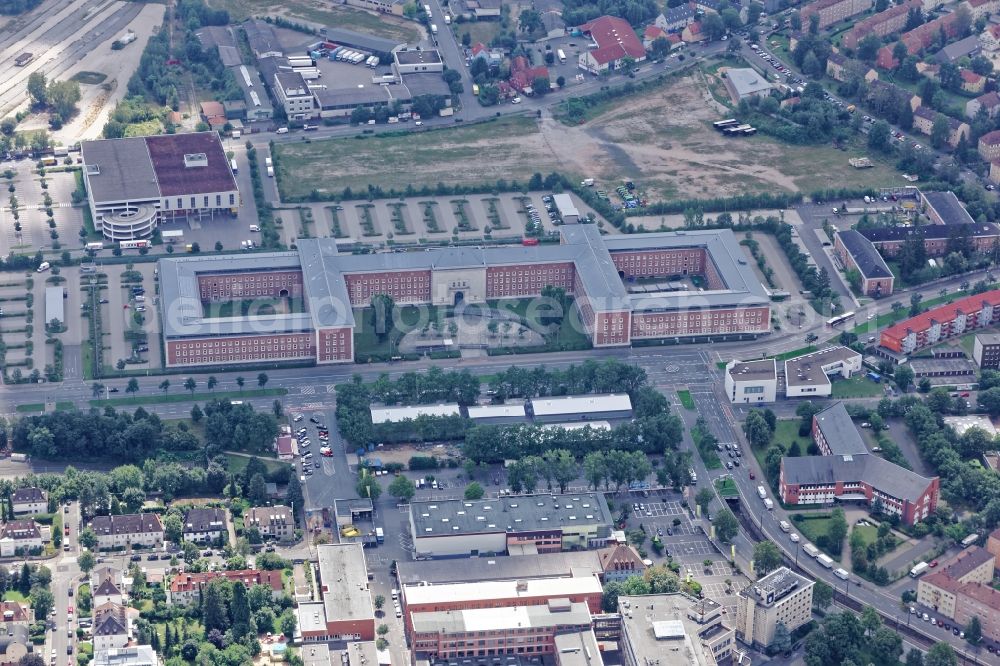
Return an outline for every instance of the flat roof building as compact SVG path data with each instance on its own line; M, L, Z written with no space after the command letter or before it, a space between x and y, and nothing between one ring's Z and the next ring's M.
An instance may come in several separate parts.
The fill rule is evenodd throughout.
M758 404L771 403L776 400L777 384L777 366L774 358L765 360L741 362L733 360L728 363L725 370L724 381L726 394L732 403L749 404Z
M563 223L568 224L579 222L581 216L573 201L571 195L567 193L558 193L553 195L553 203L561 218Z
M943 421L946 426L950 426L958 436L962 436L965 432L974 427L981 429L986 432L989 436L994 437L1000 433L990 418L984 415L967 415L965 416L947 416L943 417Z
M468 416L476 425L515 423L526 422L527 418L524 402L514 403L480 405L467 407Z
M600 576L602 569L598 550L585 550L543 554L473 558L462 562L460 567L451 559L410 561L397 561L397 578L400 584L480 582L529 579Z
M433 558L475 556L506 553L511 547L524 552L552 553L564 550L599 548L605 546L612 535L613 519L601 494L582 494L510 496L495 499L475 500L416 501L410 503L409 518L415 557Z
M414 420L421 416L439 417L452 416L461 416L458 403L445 403L445 404L410 406L372 406L370 410L373 425L390 422L395 423L407 420Z
M64 303L65 289L61 286L49 286L45 288L45 318L44 323L47 325L53 321L57 321L61 324L66 324Z
M323 35L326 40L349 47L354 47L380 56L385 56L405 46L405 42L375 36L341 28L326 27Z
M974 337L973 355L973 359L980 369L1000 369L1000 334L994 333L979 333Z
M724 83L733 103L737 104L742 100L769 95L773 88L772 84L767 81L766 77L751 68L728 68L725 73Z
M734 629L728 625L724 607L716 601L707 598L699 600L680 593L636 596L619 596L618 611L621 617L621 631L619 646L623 666L648 666L653 663L662 666L714 666L719 663L727 663L732 658L736 645Z
M115 241L149 237L161 221L181 219L202 219L235 212L240 207L240 197L231 167L217 132L208 132L86 141L82 142L83 175L96 228L108 239Z
M632 414L632 406L629 394L590 394L586 395L533 398L530 403L535 420L541 422L599 419L630 418Z
M862 354L846 347L836 346L786 360L784 366L786 397L827 397L833 394L831 377L849 378L862 370Z
M735 633L736 637L748 644L765 648L773 642L775 629L780 621L791 633L812 619L812 599L814 582L782 566L742 590L738 595Z
M319 586L323 602L300 604L298 611L298 633L303 642L325 642L333 640L375 640L375 614L371 593L368 586L367 567L362 544L324 544L317 547L318 558Z
M895 278L888 266L872 242L858 231L851 229L836 232L834 251L851 280L853 271L857 272L856 286L862 294L875 298L892 295Z
M398 76L410 74L433 72L443 72L444 66L440 53L434 49L407 49L393 52L393 68Z

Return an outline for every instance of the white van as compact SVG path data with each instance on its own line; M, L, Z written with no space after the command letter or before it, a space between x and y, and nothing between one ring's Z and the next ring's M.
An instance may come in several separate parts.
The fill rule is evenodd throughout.
M774 505L773 501L769 498L765 498L767 499L764 499L764 504L767 510L769 511L773 510L774 506Z
M259 225L250 225L249 228L250 232L260 232L260 228Z
M790 526L788 522L783 520L779 522L779 526L782 531L786 533L790 532Z
M44 272L49 270L51 266L49 262L42 262L35 271L39 273Z
M289 131L288 127L281 127L276 130L277 135L278 134L285 134L289 132Z
M838 568L834 570L834 575L841 579L845 581L849 579L849 573L842 568Z
M762 499L766 499L766 490L764 486L760 484L757 488L757 490L758 496Z

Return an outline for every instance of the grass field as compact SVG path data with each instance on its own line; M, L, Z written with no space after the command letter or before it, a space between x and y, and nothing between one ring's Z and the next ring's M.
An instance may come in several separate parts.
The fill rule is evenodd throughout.
M805 455L812 440L808 437L803 437L798 434L799 425L801 421L798 419L791 419L787 420L778 420L776 426L773 440L789 446L794 442L798 442L802 454Z
M248 456L226 453L225 456L227 463L227 469L230 474L240 474L246 467L249 462L250 457ZM279 460L257 457L263 463L269 474L289 465L289 464Z
M874 543L877 538L877 527L869 525L866 526L856 525L852 528L851 533L859 533L864 538L864 542L866 546L869 544Z
M418 188L439 184L475 184L503 179L527 179L533 171L547 173L567 167L547 150L536 119L518 116L500 119L491 122L415 134L407 132L398 135L335 139L302 143L275 145L278 184L284 201L299 200L315 190L326 195L339 194L346 187L364 191L370 183L389 189L403 190L409 185ZM389 163L400 168L385 169ZM407 167L420 164L419 170Z
M377 15L346 6L307 0L285 0L278 5L261 0L209 0L208 4L215 7L227 9L234 24L252 16L280 15L292 21L298 19L315 24L349 29L376 36L407 42L417 41L420 37L421 33L416 24L398 17L383 14Z
M691 410L695 410L696 408L695 404L689 390L685 389L677 390L678 398L680 402L686 409Z
M463 33L469 33L471 38L471 44L482 43L487 46L500 31L500 21L477 21L453 25L454 32L460 39Z
M805 516L806 520L796 521L792 522L801 532L803 537L807 540L816 545L819 538L826 535L828 531L832 521L830 514L811 515L807 514L798 514ZM834 557L832 553L825 551L829 555L839 562L840 557Z
M184 389L181 381L171 387L173 392L158 395L125 397L106 400L90 400L89 404L94 407L113 406L128 406L163 403L207 401L214 399L222 399L239 400L249 398L271 396L281 396L287 394L287 389L281 388L265 388L261 389L249 388L242 391L222 391L192 394ZM248 382L254 381L254 377L249 377Z
M836 399L851 398L860 398L881 396L883 392L882 385L874 383L864 375L860 375L849 379L843 379L837 380L832 383L832 398Z
M735 482L729 478L723 479L716 479L714 483L716 490L721 498L738 497L738 491Z
M272 315L278 313L300 313L305 311L304 298L261 298L245 299L208 304L204 308L206 317L219 318L254 315Z

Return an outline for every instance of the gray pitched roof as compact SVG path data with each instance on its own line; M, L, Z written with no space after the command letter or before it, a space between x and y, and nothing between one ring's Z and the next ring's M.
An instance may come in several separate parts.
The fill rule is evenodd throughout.
M868 484L886 494L901 500L916 501L932 481L875 455L865 454L853 456L843 456L837 455L821 456L788 457L782 458L782 477L785 483L799 485L809 484L820 485L832 485L837 482L860 481Z
M952 191L933 192L923 192L922 190L921 194L928 204L934 208L945 224L973 224L976 223Z
M816 422L831 451L835 455L846 455L867 454L868 450L856 427L849 415L843 403L839 402L831 407L815 415Z
M854 259L859 271L866 279L887 278L894 276L878 251L869 239L856 230L849 229L838 232L842 243Z

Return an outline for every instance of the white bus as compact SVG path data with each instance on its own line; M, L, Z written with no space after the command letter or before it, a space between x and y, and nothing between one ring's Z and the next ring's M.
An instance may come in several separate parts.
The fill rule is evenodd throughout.
M567 60L566 56L563 50L562 49L558 49L557 51L557 55L559 60L561 64L565 64Z
M97 251L101 250L105 247L102 242L91 242L86 244L85 249L89 251Z
M120 249L133 249L148 248L150 245L150 241L146 240L124 240L119 243Z
M238 167L235 158L234 158L230 160L230 162L231 168L233 173L236 174L238 173Z

